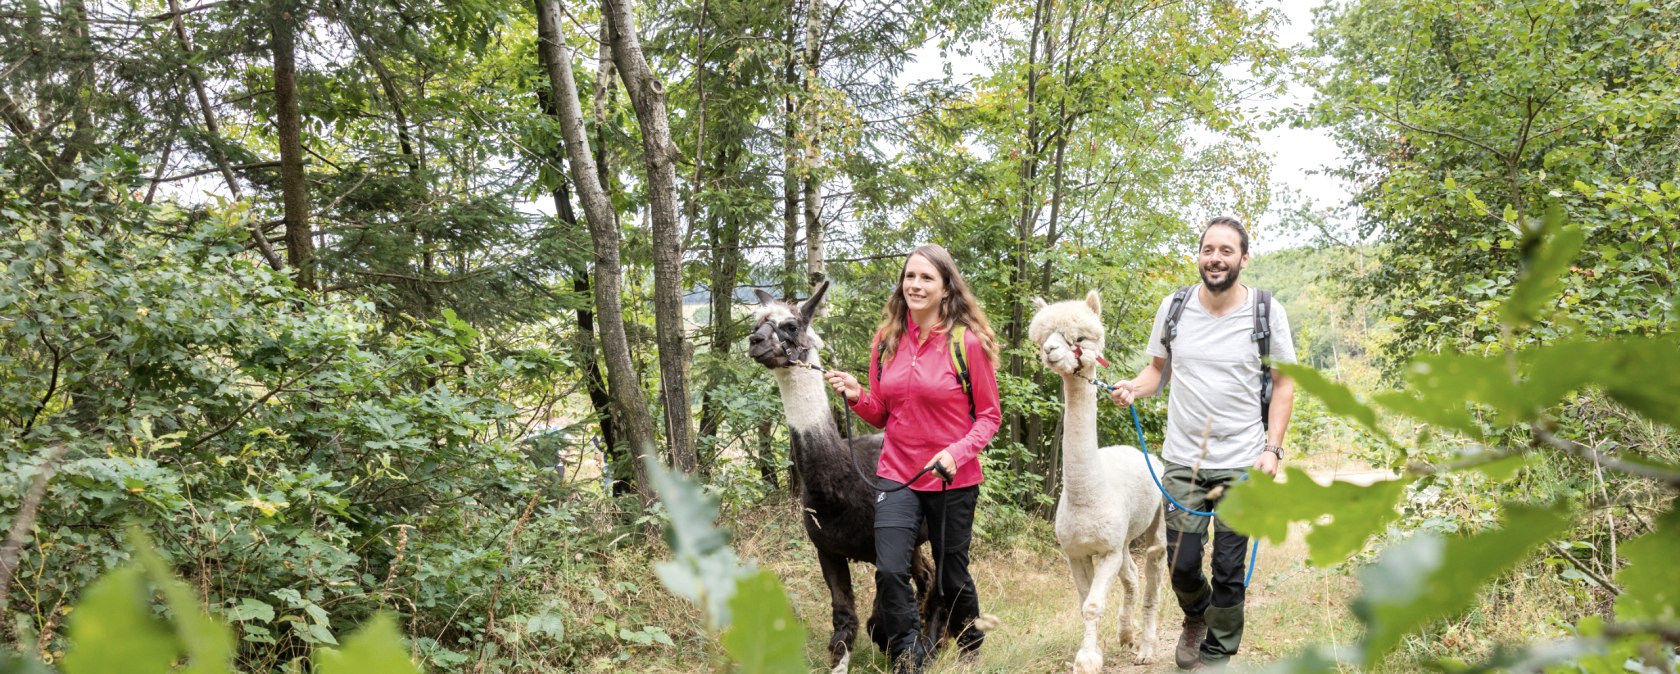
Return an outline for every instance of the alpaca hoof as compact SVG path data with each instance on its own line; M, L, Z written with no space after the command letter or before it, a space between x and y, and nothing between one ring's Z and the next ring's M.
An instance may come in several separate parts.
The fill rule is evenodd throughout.
M846 651L838 660L831 669L831 674L848 674L849 666L851 655L850 651Z
M1139 643L1138 637L1138 633L1135 627L1131 626L1127 626L1120 631L1119 636L1119 640L1121 647L1130 647Z
M1074 665L1074 674L1100 674L1103 666L1103 658L1100 652L1095 650L1082 650L1077 653Z
M1146 665L1151 663L1154 659L1153 647L1149 644L1145 644L1140 646L1136 655L1133 661L1133 665Z

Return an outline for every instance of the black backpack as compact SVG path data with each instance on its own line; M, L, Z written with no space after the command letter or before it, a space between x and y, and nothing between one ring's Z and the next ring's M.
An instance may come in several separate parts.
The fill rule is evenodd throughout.
M1268 363L1270 337L1269 310L1273 294L1266 290L1254 289L1255 312L1251 339L1257 343L1262 372L1260 416L1263 428L1269 430L1268 412L1273 396L1273 385L1271 369ZM1171 365L1172 343L1177 334L1178 323L1191 294L1199 286L1191 285L1179 289L1172 295L1164 326L1162 339L1167 355L1169 374Z

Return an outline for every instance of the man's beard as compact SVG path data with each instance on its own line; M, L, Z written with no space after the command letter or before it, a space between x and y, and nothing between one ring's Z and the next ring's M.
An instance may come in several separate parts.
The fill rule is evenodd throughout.
M1222 282L1215 283L1210 280L1206 267L1199 269L1201 279L1205 287L1211 292L1222 292L1232 287L1237 283L1239 274L1239 269L1232 267L1227 267L1225 277Z

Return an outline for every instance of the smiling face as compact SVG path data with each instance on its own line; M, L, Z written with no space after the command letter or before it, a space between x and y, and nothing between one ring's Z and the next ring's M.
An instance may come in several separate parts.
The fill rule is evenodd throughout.
M825 282L816 289L811 298L800 304L779 300L761 290L756 290L762 305L755 314L753 330L748 339L748 355L763 366L774 369L801 363L818 364L816 353L824 344L811 327L813 318L825 295L828 286Z
M908 308L913 315L920 314L926 315L928 311L938 312L947 295L946 280L933 263L921 254L913 254L908 258L904 267L900 288Z
M1105 342L1104 329L1100 320L1100 297L1092 290L1083 301L1072 300L1045 305L1042 300L1034 300L1038 308L1029 326L1029 337L1040 347L1040 360L1046 367L1059 374L1081 376L1088 376L1101 361Z
M1240 271L1247 263L1249 256L1244 252L1241 234L1231 226L1213 225L1207 228L1203 235L1197 258L1197 266L1203 283L1211 292L1221 292L1232 287L1237 283Z

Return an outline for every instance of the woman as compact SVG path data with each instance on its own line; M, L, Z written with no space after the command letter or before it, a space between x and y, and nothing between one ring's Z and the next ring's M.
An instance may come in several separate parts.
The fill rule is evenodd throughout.
M972 623L980 615L975 585L969 573L969 544L982 474L977 456L998 430L1001 418L995 368L998 344L985 316L945 248L932 244L919 247L908 256L875 335L866 389L850 374L832 370L825 376L833 389L845 396L852 410L867 423L886 431L877 471L878 493L875 513L878 619L887 638L895 672L919 672L928 655L928 645L921 637L910 572L919 527L926 520L939 575L936 616L943 616L965 657L978 650L985 634ZM970 387L966 393L948 340L960 327L962 356L967 366ZM936 465L951 477L944 485Z

